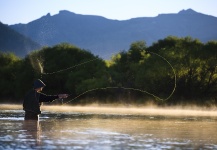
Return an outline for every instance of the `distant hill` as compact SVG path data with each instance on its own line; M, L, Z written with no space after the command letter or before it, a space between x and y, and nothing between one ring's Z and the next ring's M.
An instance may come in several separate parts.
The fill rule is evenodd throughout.
M160 39L162 39L170 35L181 37L190 36L198 39L204 42L211 40L217 40L217 18L215 17L199 13L191 9L183 10L176 14L161 14L155 17L144 17L121 21L117 20L111 20L100 16L84 15L76 14L65 10L61 11L57 14L52 16L48 14L27 24L19 24L11 25L10 27L22 34L32 39L42 45L51 46L63 42L71 43L81 48L87 49L94 53L104 57L114 52L116 53L121 50L127 50L132 42L140 40L146 41L148 45L150 45Z
M40 48L41 46L35 42L34 42L30 39L17 32L12 29L7 25L4 24L0 22L0 51L7 52L12 52L18 56L23 57L30 51Z

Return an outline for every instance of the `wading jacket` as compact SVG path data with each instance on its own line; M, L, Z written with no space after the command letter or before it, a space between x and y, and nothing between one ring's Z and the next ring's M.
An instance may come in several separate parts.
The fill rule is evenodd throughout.
M42 93L37 92L37 91L33 89L29 91L25 96L23 103L23 110L26 111L32 112L36 114L41 114L41 112L40 107L42 102L51 102L59 97L56 95L46 95Z

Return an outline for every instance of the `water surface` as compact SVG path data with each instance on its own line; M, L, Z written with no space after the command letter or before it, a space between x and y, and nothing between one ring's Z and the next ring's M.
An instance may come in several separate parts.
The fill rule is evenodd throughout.
M217 116L211 112L197 111L200 115L198 116L193 113L187 115L185 110L182 111L184 115L166 114L162 115L161 110L159 114L151 112L142 114L139 110L136 112L129 108L120 108L119 111L112 111L114 108L107 110L101 108L99 112L96 107L88 110L84 107L61 110L61 111L53 109L53 107L47 108L45 106L43 113L40 117L40 121L24 121L23 118L24 112L20 109L15 109L13 108L0 110L0 149L73 149L80 150L85 149L102 150L118 149L116 150L139 149L191 149L217 149Z

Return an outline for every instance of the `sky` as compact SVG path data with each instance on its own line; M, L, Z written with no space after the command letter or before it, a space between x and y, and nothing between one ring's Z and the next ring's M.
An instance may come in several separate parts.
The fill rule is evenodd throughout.
M204 14L211 15L217 17L217 0L0 0L0 22L7 24L27 23L39 18L49 13L52 15L58 14L60 10L67 10L74 13L78 14L91 15L95 15L102 16L109 19L124 20L139 17L154 17L159 14L172 13L177 13L182 10L191 8L196 11Z

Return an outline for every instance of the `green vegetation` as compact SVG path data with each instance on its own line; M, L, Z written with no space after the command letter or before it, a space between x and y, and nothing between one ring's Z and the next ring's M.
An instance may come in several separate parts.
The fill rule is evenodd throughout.
M69 103L74 104L78 104L98 102L101 103L126 103L143 104L151 100L159 104L171 105L180 104L193 104L210 106L209 105L217 104L217 41L211 41L205 44L195 39L189 37L179 38L171 36L152 44L149 48L144 41L138 41L131 44L128 51L123 51L115 55L108 62L94 55L90 52L65 43L51 47L45 47L40 50L32 52L23 59L19 58L13 54L4 53L0 53L0 88L1 102L8 99L12 102L21 102L26 91L31 88L34 80L40 77L47 85L43 92L50 94L63 93L70 93L69 101L79 95L79 97ZM158 99L167 99L171 93L172 95L169 100L164 101ZM175 87L176 84L176 91L172 93ZM175 82L175 74L177 78Z

